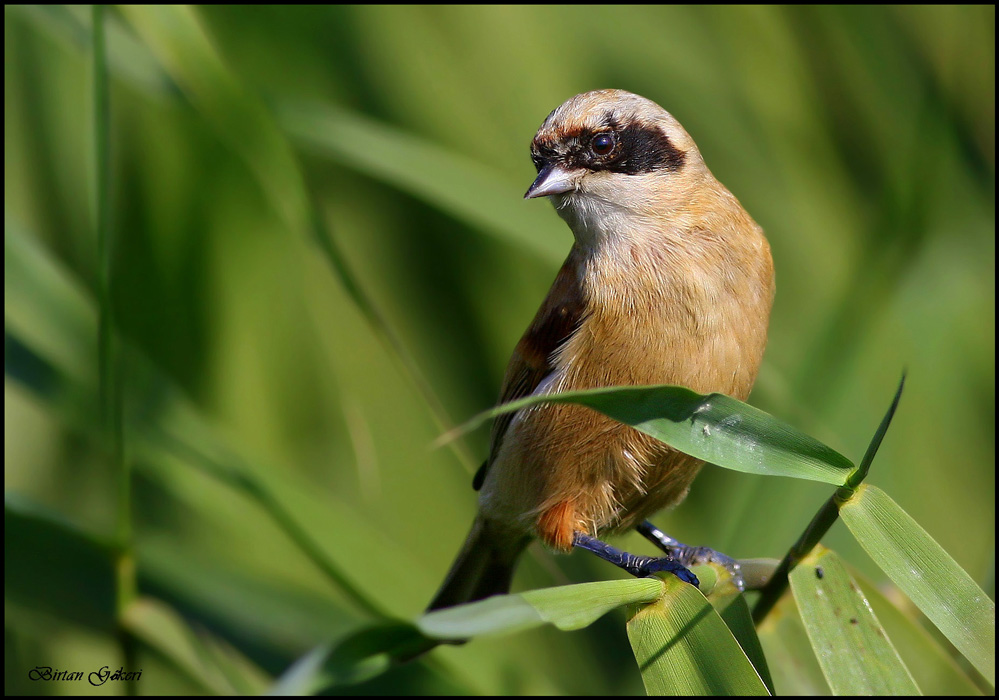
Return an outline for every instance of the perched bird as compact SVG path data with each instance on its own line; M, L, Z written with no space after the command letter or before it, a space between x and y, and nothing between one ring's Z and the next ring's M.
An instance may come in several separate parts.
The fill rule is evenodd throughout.
M745 401L755 380L764 350L774 287L771 251L762 231L736 199L709 171L692 139L675 118L653 101L622 90L599 90L574 96L548 115L532 141L531 157L539 173L524 198L549 197L576 240L537 314L515 348L502 383L501 403L527 396L614 385L676 384L704 393L721 392ZM499 417L493 427L489 456L473 483L480 490L479 513L463 546L429 610L508 592L517 556L535 536L558 553L580 545L622 565L635 558L595 539L598 535L634 529L655 511L680 503L703 463L640 432L582 406L547 404ZM605 556L607 549L625 557Z

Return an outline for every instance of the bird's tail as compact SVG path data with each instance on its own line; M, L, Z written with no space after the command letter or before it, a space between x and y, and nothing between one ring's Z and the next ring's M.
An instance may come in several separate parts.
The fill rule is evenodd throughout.
M500 530L480 516L476 518L464 543L438 592L426 610L430 611L486 598L492 595L507 593L510 587L516 559L530 541L529 535L511 535L507 530Z

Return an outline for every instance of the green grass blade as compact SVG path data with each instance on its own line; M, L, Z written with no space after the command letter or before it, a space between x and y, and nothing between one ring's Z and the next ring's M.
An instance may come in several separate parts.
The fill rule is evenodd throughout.
M548 207L536 207L521 199L530 182L514 185L480 164L449 152L439 146L350 112L327 105L315 104L280 105L279 121L292 139L303 147L327 156L339 163L408 193L479 230L485 231L508 243L513 243L549 262L558 263L566 256L568 239L566 235L555 235L562 228Z
M906 513L881 490L864 484L840 509L843 520L866 551L892 580L991 684L995 685L995 604L961 567Z
M660 579L628 579L594 582L530 591L522 594L525 600L539 612L544 621L566 631L580 629L591 624L608 612L623 605L648 602L657 598L663 591Z
M708 599L732 633L760 676L771 695L774 694L774 687L768 663L754 624L751 612L743 594L729 594L724 596L716 597L709 594Z
M195 632L179 614L163 601L141 596L133 602L126 611L123 622L126 629L136 637L168 658L175 666L210 692L220 694L259 695L269 686L270 678L255 664L215 635L204 629Z
M259 183L269 203L292 233L316 240L330 266L381 339L386 342L427 402L432 414L441 428L453 425L442 402L405 344L378 309L372 298L365 293L310 198L304 177L290 144L264 101L242 83L237 72L230 69L195 9L185 6L125 6L121 11L144 40L163 67L223 142L241 157ZM476 460L456 446L455 450L467 469L473 470Z
M854 489L865 479L898 407L905 383L905 374L904 372L889 408L884 416L855 472L851 474L846 484L848 488Z
M104 17L106 40L106 56L109 72L112 77L151 99L176 95L176 87L160 67L147 48L131 34L114 14ZM22 5L8 7L44 35L58 42L67 49L75 51L88 50L91 44L90 15L89 7L74 5Z
M830 695L831 691L812 649L799 611L789 591L778 600L771 613L762 621L757 629L758 636L765 653L773 678L775 693L779 695L798 696Z
M244 160L261 183L264 196L292 231L304 235L308 228L308 206L301 174L292 152L262 101L244 88L229 69L193 8L178 6L123 6L122 12L169 74L225 143Z
M474 428L498 415L541 403L576 403L590 407L646 433L686 453L722 467L753 474L794 477L841 485L854 466L846 457L765 412L730 397L719 394L702 395L679 386L649 386L645 387L612 387L531 397L505 404L480 414L439 440L443 442Z
M813 648L833 693L837 695L912 695L921 693L869 605L835 553L827 550L807 556L789 575L792 591Z
M81 529L63 517L14 494L5 493L4 545L5 563L5 602L21 606L89 628L110 632L115 626L115 596L113 550L111 544Z
M435 643L424 636L419 629L407 622L390 622L364 628L340 641L318 671L313 682L321 688L360 683L380 675L400 661L433 647Z
M96 390L97 343L96 339L97 317L96 309L86 292L44 248L21 225L5 217L4 256L5 326L11 326L19 337L51 358L65 371L75 377L92 379Z
M426 638L414 624L406 622L385 622L361 628L332 644L323 644L311 650L292 664L268 691L268 695L306 695L319 694L339 686L354 685L370 681L402 663L412 663L415 657L437 646L439 642ZM477 686L475 678L469 678L466 669L455 667L435 657L421 656L417 661L442 684L446 694L467 695L485 694L486 690Z
M101 436L97 397L96 366L83 367L67 361L57 349L72 344L77 336L93 339L96 335L96 316L91 299L70 283L67 274L40 249L19 236L18 232L8 230L4 249L11 254L4 268L29 289L39 289L41 294L21 298L12 322L24 318L68 318L71 322L53 325L41 338L46 350L52 348L55 356L42 355L19 335L20 322L15 329L5 328L5 375L19 381L47 404L67 426L86 435ZM175 455L187 464L254 499L302 552L363 610L381 617L381 607L352 580L350 566L332 559L328 550L320 546L293 514L257 475L274 471L255 467L236 457L203 416L185 401L171 380L130 345L121 347L133 375L144 375L134 384L148 388L151 395L174 398L173 409L162 425L149 425L149 416L132 415L132 448L141 459L138 466L155 477L165 470L159 465L165 455ZM349 523L358 523L358 514L345 506L340 518L336 503L327 500L322 507L327 516ZM368 534L374 530L354 527L352 537L364 541L356 549L369 552L381 549Z
M647 603L655 600L663 593L663 585L660 579L646 578L595 582L556 587L494 597L425 614L416 623L421 632L429 637L444 640L466 639L482 635L511 633L549 624L563 630L574 630L587 626L609 611L626 604Z
M138 419L132 427L133 449L140 460L140 467L154 478L166 470L158 463L167 455L175 456L185 464L225 484L256 502L277 526L358 608L376 617L383 617L385 613L379 604L354 582L348 566L335 561L300 522L298 516L285 506L269 485L257 478L256 473L266 470L250 467L221 441L203 418L179 399L169 423L183 426L183 430L176 430L183 438L173 435L174 429L148 425ZM6 330L5 347L5 375L16 379L46 402L68 426L85 434L99 435L100 426L94 411L96 389L77 382ZM133 349L130 358L133 369L142 366L151 377L158 394L179 395L168 379ZM344 523L358 523L358 514L346 510L338 516L337 504L328 500L323 504L328 517L340 517ZM366 541L357 548L368 552L380 549L364 528L357 528L352 537Z
M376 618L388 616L386 612L361 586L356 585L344 568L331 561L328 555L298 519L272 492L268 486L257 479L252 469L246 467L239 458L216 443L214 451L226 453L222 459L214 459L187 441L160 429L153 427L145 430L142 435L160 450L174 455L189 465L242 493L258 504L270 518L292 541L299 550L342 592L361 610ZM202 441L206 442L211 439L202 434Z
M858 585L885 629L917 684L925 695L946 696L957 696L982 695L981 691L958 664L950 652L915 618L919 612L910 617L889 600L881 590L852 567L848 567L851 575Z
M105 6L96 3L92 8L93 127L95 161L94 180L94 226L96 233L98 268L98 385L103 427L110 453L109 460L115 473L116 502L115 551L116 591L116 615L125 668L133 669L137 662L137 649L132 635L125 633L124 616L137 595L137 587L132 518L132 463L125 457L124 396L121 355L114 301L118 287L114 259L115 241L110 219L111 205L111 127L110 94L104 20ZM136 694L138 685L130 677L125 684L126 694Z
M668 576L664 581L665 594L654 603L640 608L628 622L628 634L648 695L769 695L768 690L731 632L706 599L696 589Z
M267 692L268 695L281 696L296 696L311 695L316 693L329 684L322 670L324 664L329 657L331 650L329 645L324 644L314 648L298 659L286 669Z

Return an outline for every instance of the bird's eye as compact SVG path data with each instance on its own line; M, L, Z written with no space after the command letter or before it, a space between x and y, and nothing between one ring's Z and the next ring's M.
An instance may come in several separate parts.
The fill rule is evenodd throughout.
M613 132L601 132L594 136L590 144L590 148L593 153L598 156L606 156L612 153L616 144L616 139Z

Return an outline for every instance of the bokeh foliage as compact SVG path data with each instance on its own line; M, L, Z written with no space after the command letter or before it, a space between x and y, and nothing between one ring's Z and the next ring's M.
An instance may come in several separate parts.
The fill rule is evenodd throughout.
M216 8L190 11L199 42L169 44L176 14L109 10L114 311L121 335L181 391L151 395L137 387L129 409L193 442L216 464L240 464L293 514L327 557L384 611L411 620L431 597L475 512L469 475L486 448L484 431L465 439L458 452L428 447L444 426L425 400L428 388L454 423L493 403L506 358L547 288L571 236L548 205L519 200L533 176L526 145L547 112L576 92L602 87L626 88L658 101L686 125L712 169L763 226L774 249L778 288L765 364L751 402L859 461L903 367L909 371L906 394L869 480L885 489L994 597L994 7L735 8L519 7ZM339 639L371 618L276 527L259 501L206 471L166 440L126 434L126 455L135 462L133 507L139 590L171 606L139 609L133 628L161 641L141 651L144 693L228 689L251 692L317 645ZM5 17L5 366L18 363L20 342L64 367L96 373L96 339L79 336L78 318L94 313L98 289L89 10L6 7ZM5 385L5 521L35 546L4 557L25 567L7 575L7 692L81 692L80 685L26 681L30 667L93 668L121 663L106 622L112 593L98 552L115 529L114 473L88 422L68 420L57 403L8 370ZM639 693L643 689L618 615L577 633L540 629L435 652L433 661L401 668L346 692ZM818 485L707 469L684 504L656 520L667 533L742 557L781 556L828 493ZM515 589L618 576L615 570L581 556L555 558L539 550L522 563ZM179 657L151 652L185 627L233 665L227 677L192 680ZM79 575L65 584L90 593L62 608L24 564L39 561L38 578L67 570ZM837 525L830 545L875 582L884 577ZM86 536L69 551L56 526L36 527L39 512ZM31 275L10 267L29 258Z

